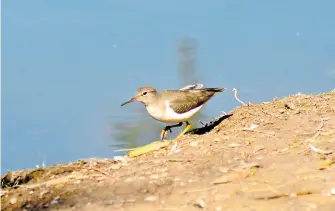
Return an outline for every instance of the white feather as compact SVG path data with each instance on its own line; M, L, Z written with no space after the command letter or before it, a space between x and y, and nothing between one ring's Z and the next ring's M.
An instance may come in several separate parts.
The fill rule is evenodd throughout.
M201 84L196 84L194 85L188 85L180 89L182 91L189 90L193 90L200 89L205 85Z
M154 118L160 121L167 123L175 123L184 122L188 120L196 113L200 110L203 105L200 106L189 111L185 113L180 114L173 111L174 110L170 107L170 103L167 99L165 102L165 110L162 110L154 106L148 106L147 109L148 113Z

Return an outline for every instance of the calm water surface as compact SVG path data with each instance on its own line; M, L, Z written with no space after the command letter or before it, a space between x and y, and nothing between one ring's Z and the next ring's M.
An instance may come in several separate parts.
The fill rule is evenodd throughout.
M335 87L335 29L333 25L335 14L332 10L335 6L335 1L309 2L301 0L292 2L284 1L269 3L241 1L214 1L210 3L189 1L169 1L157 3L157 1L130 2L118 1L93 1L85 0L69 2L65 0L52 1L24 1L13 0L3 1L2 36L2 171L34 167L43 163L47 165L58 163L65 163L83 158L96 157L112 157L116 148L110 145L121 144L135 145L152 141L159 136L159 131L164 125L149 118L141 104L130 104L125 107L119 105L133 95L138 87L150 85L160 90L180 87L182 83L179 60L178 44L182 38L189 37L196 39L197 43L195 66L196 77L207 86L216 86L227 87L228 91L217 96L204 108L205 120L209 120L224 111L229 111L238 105L232 96L231 89L235 87L241 89L240 98L254 103L271 100L275 96L279 97L299 92L314 93L329 91Z

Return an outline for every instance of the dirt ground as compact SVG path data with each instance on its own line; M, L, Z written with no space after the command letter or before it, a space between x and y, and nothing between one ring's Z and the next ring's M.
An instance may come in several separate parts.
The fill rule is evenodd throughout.
M11 172L2 177L1 201L3 210L97 210L141 210L145 211L156 210L260 210L335 210L335 92L316 95L307 95L299 94L261 104L244 105L233 110L231 115L222 116L204 127L184 136L179 142L178 150L171 150L172 146L136 158L120 157L113 159L90 159L66 165L56 165L48 168Z

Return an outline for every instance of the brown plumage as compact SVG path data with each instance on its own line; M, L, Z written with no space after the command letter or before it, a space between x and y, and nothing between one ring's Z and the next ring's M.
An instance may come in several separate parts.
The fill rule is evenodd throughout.
M212 97L220 92L221 92L225 89L223 88L203 88L205 89L189 90L170 90L164 91L160 94L166 99L170 101L170 107L177 113L181 114L187 112L204 104Z

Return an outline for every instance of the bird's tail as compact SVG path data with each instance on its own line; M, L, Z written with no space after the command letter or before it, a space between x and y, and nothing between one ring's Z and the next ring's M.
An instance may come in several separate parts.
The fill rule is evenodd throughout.
M204 88L201 90L212 92L221 92L225 90L225 88Z

